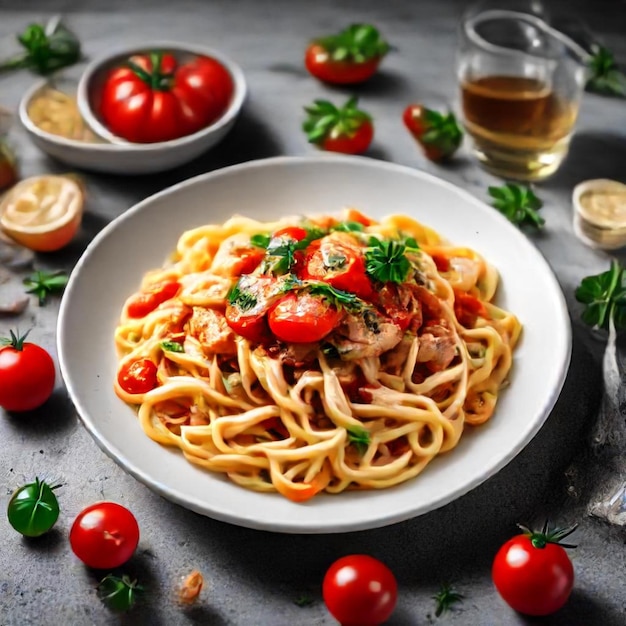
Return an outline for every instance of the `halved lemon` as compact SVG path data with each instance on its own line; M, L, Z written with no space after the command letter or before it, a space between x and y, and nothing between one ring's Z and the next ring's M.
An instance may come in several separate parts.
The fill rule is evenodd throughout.
M79 181L70 176L58 175L43 175L24 179L9 190L0 202L0 227L9 236L22 245L36 251L47 252L57 250L65 246L73 239L82 221L84 198L84 192Z

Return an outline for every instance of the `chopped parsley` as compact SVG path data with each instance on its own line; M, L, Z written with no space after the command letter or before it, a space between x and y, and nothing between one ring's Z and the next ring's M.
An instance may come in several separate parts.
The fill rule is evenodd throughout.
M358 451L361 456L365 454L370 443L371 439L369 431L368 431L363 428L353 428L348 430L348 441L356 447Z
M161 348L165 351L180 353L184 353L184 349L183 345L177 342L165 340L160 343Z
M269 234L263 234L259 233L251 236L250 240L251 244L257 247L261 248L266 249L270 243L271 237Z
M337 289L327 283L320 282L309 284L308 286L310 293L314 295L320 295L326 299L339 310L344 309L351 313L355 313L361 311L364 305L363 301L354 294L349 292Z
M362 232L364 229L364 225L359 222L353 221L349 221L347 222L342 222L335 225L330 228L331 231L350 232Z
M257 298L249 291L242 289L240 285L241 281L239 280L230 290L227 296L227 300L230 305L239 307L238 308L243 312L250 310L257 304Z

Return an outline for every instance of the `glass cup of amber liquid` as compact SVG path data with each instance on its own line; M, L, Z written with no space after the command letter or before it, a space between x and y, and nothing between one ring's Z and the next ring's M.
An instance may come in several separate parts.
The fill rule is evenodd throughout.
M574 130L586 77L587 52L563 34L553 29L538 16L509 10L485 10L465 17L462 23L457 65L457 70L461 93L461 119L472 141L474 153L483 167L491 173L505 179L524 181L540 181L555 173L566 156Z

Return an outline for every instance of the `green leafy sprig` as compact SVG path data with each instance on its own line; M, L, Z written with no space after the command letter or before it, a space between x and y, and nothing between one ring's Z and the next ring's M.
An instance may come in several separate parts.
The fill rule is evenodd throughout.
M366 272L374 279L383 282L392 282L401 283L405 281L411 268L410 260L404 255L407 250L407 245L401 241L393 240L382 240L372 236L369 240L369 246L366 251ZM412 238L409 242L411 248L417 247L416 241Z
M389 52L390 46L382 37L380 33L372 24L352 24L337 34L327 36L316 39L315 43L321 45L330 55L334 61L350 61L358 63L363 63L372 59L381 58Z
M28 25L22 33L17 35L18 42L25 48L25 52L19 54L0 63L0 72L25 68L29 69L40 75L47 75L57 70L75 63L81 59L81 48L79 40L69 29L64 26L58 18L54 18L45 25L36 23Z
M121 577L110 574L101 580L98 586L98 596L107 607L115 611L122 612L128 611L135 605L138 595L143 591L143 587L138 584L136 580L131 580L126 574Z
M584 277L575 292L575 299L587 306L582 314L582 320L590 326L607 330L609 329L609 322L612 318L616 330L626 329L626 271L617 260L613 260L609 269L601 274Z
M436 603L435 617L439 617L450 609L454 605L460 603L464 599L463 595L452 588L450 584L443 584L437 594L436 593L433 597Z
M48 272L44 271L37 271L24 279L23 284L27 287L26 292L37 295L39 304L41 306L45 305L49 295L58 292L62 292L67 284L69 278L67 274L63 271Z
M183 345L178 342L166 340L160 343L161 348L165 351L173 352L178 353L184 353L184 349Z
M371 122L371 116L366 112L358 108L358 101L357 97L350 97L342 107L338 107L330 101L319 99L314 101L312 105L303 107L308 116L302 127L307 136L309 142L315 144L322 144L325 139L329 137L336 138L341 136L352 137L365 122Z
M519 226L524 224L528 224L537 228L542 228L546 221L536 212L542 207L542 202L529 187L512 183L508 183L502 186L489 186L488 191L489 195L493 198L492 205L513 223Z
M621 97L626 97L626 76L619 68L615 60L613 53L606 48L598 45L594 47L592 56L589 61L589 66L591 73L585 86L586 91L605 95Z
M339 310L343 309L351 313L356 313L361 311L366 304L354 294L349 292L337 289L329 284L324 282L317 283L309 283L307 287L310 293L314 295L320 295L330 302L333 306Z
M442 113L438 111L426 108L424 111L424 117L426 124L426 130L420 139L423 144L431 144L437 148L441 153L443 157L451 156L459 147L463 138L463 132L453 112Z

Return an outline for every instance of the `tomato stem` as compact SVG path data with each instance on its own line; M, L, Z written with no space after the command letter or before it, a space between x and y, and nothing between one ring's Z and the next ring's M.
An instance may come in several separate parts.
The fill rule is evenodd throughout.
M24 343L32 328L31 328L22 335L19 334L19 330L14 333L13 330L10 330L10 338L4 337L0 337L0 347L5 347L9 346L18 351L22 351L24 347Z
M532 530L525 526L520 524L518 526L530 540L533 546L538 549L543 549L550 543L559 545L564 548L576 548L577 546L573 544L562 543L563 540L574 532L578 526L578 524L562 528L558 527L550 528L549 520L546 520L541 531Z
M167 91L171 88L173 76L171 73L162 73L163 52L151 52L149 55L151 65L151 69L149 72L130 59L127 62L128 67L144 82L148 84L153 90L162 91Z

